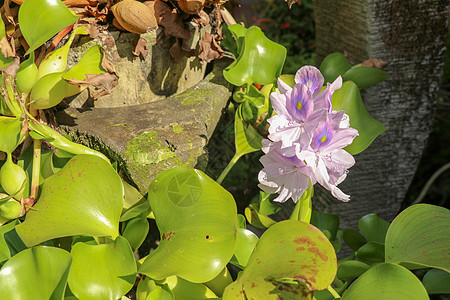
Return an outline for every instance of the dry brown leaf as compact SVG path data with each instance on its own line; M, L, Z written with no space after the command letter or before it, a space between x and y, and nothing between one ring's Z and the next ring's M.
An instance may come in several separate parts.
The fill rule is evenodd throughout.
M177 2L179 6L182 11L188 14L197 14L202 10L204 6L205 0L178 0Z
M3 37L0 41L0 48L1 52L5 58L12 57L16 56L15 55L14 39L12 37L11 42L12 43L8 42L8 41L6 37Z
M169 50L170 53L174 62L178 62L181 58L186 57L196 56L198 54L197 53L196 49L192 49L187 46L181 39L177 39L177 42L174 43Z
M214 35L212 35L206 31L204 35L200 40L199 43L200 49L200 53L198 57L204 62L208 63L213 60L216 59L223 57L224 52L219 45Z
M186 29L180 14L174 8L172 11L161 14L159 25L163 26L165 31L166 35L175 37L183 39L187 39L191 37L191 33ZM155 14L156 12L156 5L155 7Z
M8 75L12 76L12 77L16 76L17 73L19 68L20 62L20 61L19 57L14 57L14 59L13 63L3 68L0 68L0 71L2 71L6 73Z
M96 5L96 1L80 0L63 0L63 3L68 7L83 7L91 5L94 6Z
M160 0L157 0L153 1L147 1L143 3L149 7L149 6L153 6L153 9L158 25L162 25L160 23L162 15L166 14L167 13L171 13L171 11L172 11L168 5Z
M195 18L194 21L198 24L205 26L209 24L210 23L210 19L208 14L202 10L198 13L198 18Z
M144 59L147 55L149 51L147 45L147 41L143 38L139 36L139 37L134 40L132 44L132 52L136 57L140 56Z
M301 4L301 0L285 0L285 2L287 2L290 10L291 8L294 3L298 3L299 5Z
M389 64L388 62L383 61L379 59L373 58L371 58L361 63L361 66L377 68L377 69L381 69L381 70Z
M86 74L86 80L71 79L65 80L69 83L79 85L80 87L85 88L92 85L101 91L95 95L100 95L95 98L93 94L94 99L107 94L111 93L112 89L118 84L118 77L115 73L111 73L105 72L106 73L96 74L97 75L91 74Z

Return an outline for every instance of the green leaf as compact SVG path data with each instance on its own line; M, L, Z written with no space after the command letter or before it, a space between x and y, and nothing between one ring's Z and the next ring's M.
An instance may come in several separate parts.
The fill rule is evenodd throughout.
M5 261L12 257L10 249L8 246L8 244L5 239L4 234L14 229L15 225L18 223L18 219L7 224L0 226L0 264Z
M110 165L101 158L91 155L77 155L68 162L62 170L48 178L43 183L39 200L34 207L35 209L28 212L24 222L16 227L17 233L29 247L54 238L75 235L83 235L100 237L107 236L114 238L118 235L118 226L123 203L123 186L120 178Z
M386 233L390 225L388 222L379 217L375 214L369 214L364 216L359 220L358 224L359 230L368 241L374 241L383 244L385 243L385 239Z
M450 294L450 273L443 270L437 269L430 269L425 275L422 282L426 289L429 294Z
M274 214L280 211L281 207L280 206L276 204L271 202L270 200L274 198L274 194L269 194L262 191L261 190L258 197L259 209L259 213L266 216Z
M327 56L322 62L319 69L324 77L324 83L330 82L331 83L335 81L340 74L341 76L351 68L350 64L343 54L338 52L336 52Z
M385 245L386 251L386 262L401 263L410 268L414 269L426 267L431 267L450 271L450 260L449 256L450 250L450 211L442 207L426 204L418 204L409 207L400 213L393 221L387 232Z
M331 240L335 240L336 236L339 226L340 221L338 216L333 214L328 214L313 210L312 213L311 217L311 221L310 223L318 228L323 231L324 230L328 230L331 234Z
M389 76L389 74L382 70L376 68L360 66L355 66L345 72L342 76L343 81L352 80L359 88L364 89L379 83Z
M361 247L367 242L363 236L360 233L353 229L346 229L343 233L343 239L346 245L348 246L355 251L356 251Z
M122 182L124 186L124 204L123 209L128 209L137 203L144 198L140 192L135 188L123 180Z
M364 105L357 85L354 82L348 81L343 83L342 88L334 92L332 96L332 102L333 110L343 110L350 116L350 126L358 130L359 135L354 139L353 143L345 148L350 154L355 155L363 151L372 143L375 138L385 131L385 126L380 122L370 116Z
M232 52L237 59L241 53L243 49L245 38L246 33L248 29L243 26L240 24L234 24L229 26L228 25L228 29L231 33L233 37L235 44L234 48L232 49L236 49L235 52ZM231 42L228 43L231 44Z
M38 78L38 69L34 61L34 52L31 52L29 58L21 63L18 70L15 81L18 88L20 92L25 93L29 93L36 82Z
M33 248L27 249L14 256L5 263L0 271L0 299L49 299L51 300L62 299L66 284L69 267L71 263L71 257L69 253L64 250L57 248L40 246Z
M245 210L245 215L248 221L252 226L263 229L267 228L275 224L276 222L269 217L260 213L259 212L259 204L255 203L253 203L248 206Z
M243 49L238 59L235 61L222 72L226 80L236 86L249 85L255 83L263 85L273 83L280 74L286 57L286 48L268 39L258 27L252 26L246 31L244 40Z
M191 300L210 299L217 299L217 296L208 288L203 284L190 282L182 278L175 276L170 276L163 281L163 284L166 284L168 288L172 293L175 299ZM149 298L152 299L161 299L159 298Z
M223 300L234 299L312 299L313 292L327 288L333 281L337 270L337 261L333 246L319 229L305 222L293 220L286 220L271 226L261 237L244 270L235 282L226 288L223 296Z
M370 266L360 261L352 260L348 261L346 261L340 264L338 268L337 275L338 278L342 280L350 280L355 277L359 277L360 276L369 269L370 269Z
M95 45L90 48L85 53L77 64L68 70L63 73L62 77L66 80L73 79L82 80L86 80L86 74L90 74L95 75L105 73L105 71L101 65L103 59L104 51L102 47L98 45Z
M11 153L15 150L19 143L22 137L21 133L22 127L22 119L13 117L0 116L0 150L7 153Z
M385 253L384 244L383 244L376 242L370 241L361 247L356 251L355 255L362 259L369 261L382 262L384 262L385 258Z
M243 270L245 268L254 248L258 242L258 237L254 233L249 230L242 228L238 228L237 238L235 251L230 263L239 267Z
M239 56L239 54L237 50L237 45L229 28L225 23L222 23L222 33L224 37L224 38L221 42L221 46L223 46L231 52L235 58Z
M123 231L121 235L127 239L133 251L137 250L141 246L145 239L149 231L149 224L147 220L146 216L138 218L131 219L127 222Z
M157 249L151 253L138 271L156 280L161 280L171 275L175 275L195 283L206 282L217 276L232 257L236 241L236 232L237 214L235 201L230 193L202 172L194 169L184 168L173 168L159 174L152 182L149 188L148 197L158 227L161 234L161 242Z
M355 281L350 286L342 296L342 300L357 300L366 299L389 300L393 299L398 300L422 300L429 299L428 295L424 287L416 276L403 267L395 264L387 263L383 263L371 268Z
M57 72L48 74L40 78L35 84L31 90L30 95L30 99L31 107L35 109L45 109L53 107L60 103L64 98L74 95L80 92L81 88L76 85L70 84L64 80L63 80L62 76L63 72Z
M30 47L26 53L28 54L35 50L57 33L66 27L67 27L76 22L78 19L65 5L61 0L26 0L20 7L18 17L21 32L24 38Z
M40 64L38 70L38 79L48 74L53 73L62 72L66 70L67 64L67 59L69 50L72 43L76 35L83 34L87 34L86 28L85 26L81 26L74 29L70 37L67 41L62 47L55 50L46 55Z
M137 266L134 256L130 246L125 238L118 236L114 242L108 244L90 245L83 243L76 243L71 250L71 254L73 259L68 278L68 282L70 289L75 296L81 300L86 299L117 299L123 296L133 287L136 277Z
M236 157L238 158L246 154L260 150L262 146L261 142L263 138L256 130L256 129L245 121L243 117L242 105L236 110L235 119L235 137Z
M223 295L224 290L227 286L233 282L233 278L231 276L230 272L229 272L227 267L225 267L219 275L218 275L213 279L209 281L204 283L204 285L208 288L216 295L220 297Z

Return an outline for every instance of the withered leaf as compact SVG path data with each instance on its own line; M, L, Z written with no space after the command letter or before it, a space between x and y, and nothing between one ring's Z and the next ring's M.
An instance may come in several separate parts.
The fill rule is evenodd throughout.
M370 67L376 68L381 70L389 64L389 63L376 58L371 58L361 63L361 66Z
M86 74L86 80L71 79L65 80L69 83L79 85L80 87L85 88L92 85L96 88L101 90L100 93L97 93L97 98L103 95L109 94L112 90L118 83L118 77L115 73L111 73L105 72L106 73L96 74L97 75L91 74ZM92 96L96 99L94 95Z
M180 14L175 9L171 11L161 14L160 19L158 24L164 27L165 33L169 36L171 36L179 38L186 39L190 38L191 33L186 29ZM156 5L155 7L155 15L156 13Z
M198 57L203 61L207 63L208 63L213 60L216 59L223 57L224 52L219 45L214 35L212 35L206 31L204 35L202 37L199 42L200 49L200 53Z
M133 55L137 57L140 56L144 59L147 55L149 51L147 45L147 41L143 38L139 36L139 37L135 39L132 43L132 51Z
M285 2L287 2L290 10L291 8L294 3L298 3L299 5L301 4L301 0L285 0Z
M194 21L199 24L205 26L209 24L210 23L210 19L208 14L202 10L198 13L198 18L195 18Z
M12 76L12 77L16 76L17 73L20 65L20 61L19 57L14 57L13 63L3 68L0 68L0 71L2 71L6 73L8 75Z
M0 41L0 48L1 52L4 56L6 58L10 57L14 57L15 55L14 39L11 39L11 43L9 42L8 41L6 37L3 37Z

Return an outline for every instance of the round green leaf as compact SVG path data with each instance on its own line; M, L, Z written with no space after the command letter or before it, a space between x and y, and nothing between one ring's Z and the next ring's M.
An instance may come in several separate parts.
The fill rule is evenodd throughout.
M385 251L384 244L379 243L371 241L370 241L358 249L355 253L355 255L362 259L369 261L380 262L384 262L385 260Z
M386 233L390 225L388 222L379 217L375 214L369 214L364 216L360 219L358 223L358 227L360 231L367 240L368 241L372 241L377 242L383 244L385 243L385 239Z
M104 73L105 71L101 65L103 58L103 53L104 51L102 47L98 45L95 45L90 48L85 53L77 64L63 73L62 77L67 80L71 79L86 80L86 74L90 74L94 75Z
M409 207L403 211L394 219L389 228L386 237L385 249L386 253L386 262L401 263L410 268L432 267L442 269L450 273L450 211L442 207L426 204L418 204Z
M51 300L62 299L65 289L67 280L68 270L71 263L71 257L69 253L64 250L57 248L41 246L33 248L27 249L15 255L4 264L0 271L0 299L16 299L20 300L35 299L49 299Z
M77 243L72 247L71 254L73 259L68 278L68 283L71 291L79 300L98 299L117 299L123 296L133 287L136 277L137 266L134 256L130 246L125 238L118 236L114 242L108 244L90 245L81 242Z
M348 246L355 251L356 251L361 247L367 242L365 239L359 232L355 230L350 228L351 229L346 229L343 233L343 239L346 245Z
M340 74L341 76L351 68L351 67L348 61L342 53L336 52L327 56L322 62L320 66L320 71L324 77L325 81L323 82L334 82Z
M108 162L98 157L91 155L78 155L73 158L57 173L47 178L42 185L40 198L34 208L27 213L25 221L16 228L18 234L27 246L32 246L53 238L76 235L99 236L108 236L115 238L118 234L119 219L123 203L123 186L120 178Z
M430 269L425 275L422 282L426 289L429 294L450 294L450 273L443 270L437 269Z
M217 296L207 287L203 284L197 283L193 283L183 279L176 276L170 276L162 283L167 285L174 296L174 299L193 300L213 299L217 299ZM158 298L154 298L155 300Z
M173 168L158 175L149 187L148 198L158 227L161 234L161 241L159 247L149 255L142 265L139 271L155 280L161 280L171 275L175 275L196 283L209 281L220 273L233 255L236 239L236 228L237 218L236 205L232 195L202 172L194 169L184 168Z
M26 54L30 53L39 47L57 33L61 30L77 21L78 17L71 12L61 0L26 0L20 7L18 17L21 32L30 47Z
M121 235L126 238L132 247L133 251L137 250L143 243L149 231L149 224L147 220L146 216L142 217L134 218L127 222L125 227Z
M226 288L223 296L223 300L234 299L312 299L314 291L326 289L332 282L337 270L337 261L334 249L330 242L319 229L305 222L293 220L286 220L271 226L261 237L244 270L236 281Z
M338 278L342 280L350 280L355 277L359 277L361 275L369 269L370 269L370 266L362 262L354 260L349 260L351 261L346 261L340 264L338 268L337 275Z
M23 93L29 93L32 88L36 82L38 78L38 69L34 61L34 52L32 52L27 60L23 61L20 65L16 77L15 81L18 89Z
M353 283L351 285L342 296L342 300L357 300L366 299L389 300L422 300L429 299L428 294L418 278L408 270L401 266L389 263L383 263L371 268L367 271Z
M339 90L335 91L332 96L332 102L333 110L343 110L350 116L350 127L357 129L359 134L350 145L344 148L351 154L355 155L363 151L372 143L375 138L385 131L385 127L382 123L371 117L365 107L360 94L358 86L353 81L346 81Z
M225 79L234 85L241 86L245 84L249 85L255 83L263 85L273 83L280 74L286 57L286 48L268 39L261 30L261 29L255 26L251 26L245 33L243 48L238 59L225 69L223 72Z

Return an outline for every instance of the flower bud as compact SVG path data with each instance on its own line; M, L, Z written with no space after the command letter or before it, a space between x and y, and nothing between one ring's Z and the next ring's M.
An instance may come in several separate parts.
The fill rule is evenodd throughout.
M12 162L11 154L8 152L7 160L0 170L0 184L6 193L7 193L15 198L20 199L24 191L26 184L27 176L25 171L21 167L17 165Z
M22 208L21 204L17 201L13 199L9 199L5 204L0 205L0 216L8 220L17 218L21 215Z

